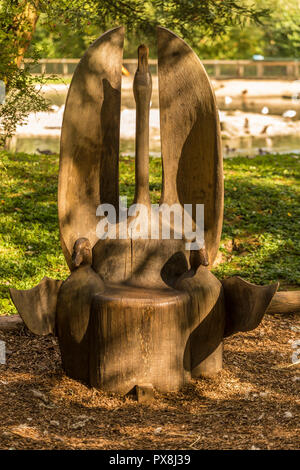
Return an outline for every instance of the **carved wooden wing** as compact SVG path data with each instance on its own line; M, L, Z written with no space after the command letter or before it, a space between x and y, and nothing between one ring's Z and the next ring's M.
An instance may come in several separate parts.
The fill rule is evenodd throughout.
M29 330L38 335L45 335L55 332L56 309L58 293L63 281L44 277L37 286L27 290L20 290L13 288L9 289L12 300L18 312Z
M210 266L212 265L218 251L221 234L223 217L223 178L221 144L218 113L214 93L204 68L193 50L181 39L170 31L162 27L158 27L158 65L161 143L164 180L162 202L170 204L178 202L182 204L204 204L205 243Z
M66 103L62 128L58 196L58 208L61 242L64 255L71 269L71 255L74 242L81 237L87 237L93 245L97 242L96 227L98 220L96 216L96 208L100 203L110 203L116 206L118 202L118 172L121 94L121 77L124 31L124 27L118 27L107 32L101 36L91 45L82 58L75 71L70 87Z

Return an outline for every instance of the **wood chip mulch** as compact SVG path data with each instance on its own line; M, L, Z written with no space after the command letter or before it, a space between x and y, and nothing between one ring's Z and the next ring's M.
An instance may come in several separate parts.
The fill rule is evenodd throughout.
M7 352L7 364L0 366L0 449L179 449L300 449L299 404L300 369L295 366L290 367L292 354L297 352L295 341L300 339L300 316L267 315L259 328L251 332L236 335L225 340L224 357L224 368L217 378L194 381L179 393L155 394L155 400L149 405L136 403L133 398L107 394L88 387L66 377L61 369L60 356L56 338L52 336L38 337L31 334L25 329L10 331L0 331L0 340L5 341Z

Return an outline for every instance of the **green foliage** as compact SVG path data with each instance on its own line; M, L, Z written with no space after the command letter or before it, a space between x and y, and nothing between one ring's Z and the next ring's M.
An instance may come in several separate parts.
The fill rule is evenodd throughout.
M298 0L257 0L254 7L253 3L246 0L233 2L229 1L209 1L173 0L167 1L155 0L142 2L125 2L128 7L124 18L122 8L110 9L107 2L85 2L85 9L79 16L74 5L79 2L73 2L73 8L68 13L66 2L60 2L59 16L53 14L56 10L55 3L51 3L50 10L41 15L34 39L35 46L43 52L43 57L80 57L91 42L104 30L118 24L125 24L127 28L125 43L125 57L135 57L138 44L142 41L146 41L153 56L156 51L155 28L157 24L171 28L190 43L201 58L225 59L249 59L255 54L262 54L267 57L299 57L300 35L300 10ZM98 14L100 6L105 13Z
M238 158L224 160L225 180L225 207L223 233L220 250L223 260L213 271L220 278L237 274L252 282L259 284L280 280L283 286L291 286L300 285L299 255L300 250L299 233L300 208L299 167L299 160L287 155L259 156L254 159ZM18 154L0 152L1 167L0 190L1 219L0 224L0 314L13 313L14 308L9 298L8 286L24 289L33 287L46 275L53 278L65 279L69 272L60 247L57 212L57 190L58 156ZM128 203L132 204L134 193L134 158L127 157L120 160L120 193L128 197ZM161 160L156 158L150 158L150 185L152 204L159 201L161 190Z
M25 70L18 69L13 79L19 82L15 87L13 82L11 82L11 86L6 96L5 103L0 106L1 125L0 130L0 148L4 146L8 138L10 138L15 132L17 125L25 122L30 112L44 111L48 109L49 105L48 101L41 95L41 85L47 80L43 77L35 78Z
M40 92L40 87L34 86L37 82L41 85L44 81L43 77L33 79L30 73L30 66L20 68L23 57L31 57L35 61L42 56L73 57L80 56L91 42L98 36L100 31L119 24L124 24L127 29L127 41L131 41L130 54L136 49L135 43L146 36L151 46L154 42L155 32L157 24L169 27L189 40L193 44L197 44L200 38L219 35L224 32L229 25L241 24L248 19L259 21L260 16L266 13L263 8L257 9L244 1L222 0L208 0L201 2L197 0L154 0L142 2L138 0L51 0L0 0L0 80L4 80L7 87L7 100L5 105L0 106L1 127L0 132L0 147L15 131L16 125L25 121L30 111L38 111L47 109L48 104Z
M212 45L214 40L224 34L229 27L238 26L238 31L250 21L260 24L260 19L268 14L264 7L258 8L243 0L236 1L228 0L208 0L204 1L192 0L154 0L141 2L137 0L111 2L106 0L89 0L58 1L42 2L41 14L33 44L44 51L44 57L80 57L87 47L100 33L108 28L121 24L126 25L125 56L130 57L135 56L138 43L146 40L152 51L156 51L156 26L161 25L171 29L187 40L197 51L204 41L208 41ZM209 41L209 37L214 39Z
M48 104L40 93L40 88L35 86L35 82L43 83L43 77L32 79L29 65L23 69L19 68L23 57L30 57L36 60L41 56L74 57L82 55L87 46L98 36L100 31L119 24L124 24L127 29L127 39L134 44L142 37L147 37L151 45L154 41L155 31L158 24L169 27L185 37L193 43L197 43L199 37L221 34L228 25L241 24L248 17L258 22L260 15L265 13L264 9L258 9L247 5L244 1L222 0L208 0L201 2L194 0L154 0L142 2L138 0L51 0L0 0L0 79L5 81L8 93L6 104L0 107L0 116L2 124L0 131L0 147L14 132L18 123L24 122L30 111L46 110ZM37 20L38 28L36 32Z
M0 80L4 81L6 88L6 96L5 103L0 106L0 116L1 120L0 133L0 147L3 147L7 139L14 134L17 124L24 122L31 111L41 111L48 109L48 103L43 97L40 92L41 86L44 82L44 77L35 78L31 75L30 66L26 65L23 69L19 66L20 59L25 51L35 26L35 12L31 8L31 3L20 1L5 0L0 2ZM34 48L32 48L32 56L33 64L37 62L39 56Z
M263 39L265 45L264 50L265 55L271 57L292 57L298 59L300 51L300 5L298 0L267 0L271 8L272 6L272 13L270 17L266 22Z
M249 59L255 54L260 54L270 58L283 57L298 58L300 50L300 10L298 0L258 0L256 3L257 8L268 8L269 12L268 16L264 17L263 24L258 24L253 22L246 18L244 22L243 28L233 26L227 29L225 34L220 37L211 38L207 36L203 37L195 47L200 57L204 58L227 59Z

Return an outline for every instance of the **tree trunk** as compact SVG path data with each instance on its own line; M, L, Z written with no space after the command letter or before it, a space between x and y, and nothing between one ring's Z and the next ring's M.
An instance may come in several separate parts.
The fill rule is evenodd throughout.
M184 366L185 349L189 335L189 298L187 294L176 291L168 290L139 289L118 286L117 288L96 296L92 306L90 332L90 385L106 390L126 394L135 387L147 383L162 391L170 391L179 389L191 378L189 359Z
M279 313L277 314L295 313L300 312L300 290L298 291L287 291L277 292L273 298L269 307L266 313L273 314Z
M158 390L165 392L178 390L193 377L215 375L222 367L222 345L225 317L225 311L221 283L207 270L199 268L199 274L193 279L185 279L178 283L178 289L147 289L121 285L107 286L104 293L96 295L92 302L89 330L89 381L91 386L118 393L127 393L135 387L150 384Z
M13 28L15 32L16 38L16 54L15 61L17 66L20 67L21 63L28 48L31 42L34 33L36 28L36 24L39 17L39 13L38 8L39 4L38 0L34 2L29 2L26 0L22 2L21 7L23 7L21 12L16 15L13 24Z

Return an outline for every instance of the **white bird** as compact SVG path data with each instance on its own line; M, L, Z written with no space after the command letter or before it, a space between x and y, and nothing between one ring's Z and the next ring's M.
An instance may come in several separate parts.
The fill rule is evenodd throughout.
M295 110L288 110L286 111L281 115L285 118L292 118L296 116L296 114L297 114Z
M51 111L56 112L60 109L59 106L58 106L54 104L52 105L51 105L50 109Z
M269 113L269 108L265 106L264 106L261 111L261 113L265 115Z

